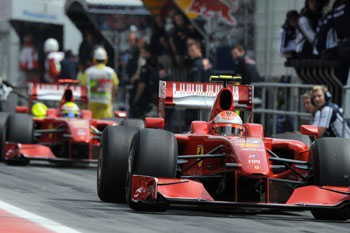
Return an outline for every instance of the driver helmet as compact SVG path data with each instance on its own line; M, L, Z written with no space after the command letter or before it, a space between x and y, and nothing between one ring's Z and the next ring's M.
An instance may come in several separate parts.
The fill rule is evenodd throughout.
M36 103L32 106L31 112L32 111L33 116L41 118L45 118L47 114L47 106L44 104L40 102Z
M77 104L73 102L66 102L61 108L61 110L63 117L73 118L75 117L79 117L80 115L80 110Z
M236 136L240 135L243 129L241 117L240 119L239 115L232 111L224 111L222 112L221 112L214 118L213 125L214 130L217 135L230 136Z

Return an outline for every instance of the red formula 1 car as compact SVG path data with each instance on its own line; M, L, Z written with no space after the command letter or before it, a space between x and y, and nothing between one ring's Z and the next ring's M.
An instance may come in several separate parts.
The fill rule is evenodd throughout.
M224 208L251 207L290 210L310 210L316 219L329 219L346 220L350 218L350 161L349 157L350 141L340 138L319 138L310 145L310 136L318 136L318 128L313 126L302 126L301 131L304 135L283 135L278 138L264 137L262 125L252 123L253 99L253 86L241 85L227 85L227 77L220 77L216 80L223 81L224 85L216 83L191 83L161 82L159 94L160 104L160 113L164 113L164 106L207 108L211 109L209 121L193 121L189 132L185 134L174 134L162 129L164 122L162 118L146 119L146 129L130 130L125 127L107 127L102 135L101 152L98 168L98 194L101 200L108 202L127 202L132 209L158 211L164 210L171 204L183 204L209 206ZM123 142L114 139L124 137ZM242 123L240 115L246 123Z
M98 162L100 138L103 130L106 126L131 125L142 127L143 121L131 119L124 120L120 117L126 117L125 112L115 112L116 118L101 120L92 119L92 113L88 110L80 110L78 116L71 118L62 114L62 107L66 103L77 104L84 108L88 101L86 88L76 85L74 81L70 80L64 80L58 84L29 84L29 105L40 102L42 108L47 107L41 103L45 103L53 108L45 108L45 116L28 114L28 107L21 106L16 108L16 114L1 113L0 127L1 153L1 160L9 164L17 164L26 165L31 160L47 160L53 162Z

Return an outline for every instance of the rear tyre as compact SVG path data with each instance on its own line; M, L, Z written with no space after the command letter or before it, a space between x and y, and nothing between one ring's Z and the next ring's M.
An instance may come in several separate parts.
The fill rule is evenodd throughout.
M121 125L126 126L136 127L140 129L143 129L145 125L143 120L139 119L126 119L122 121L121 124Z
M12 114L10 115L8 120L7 137L7 141L17 143L30 144L34 142L34 124L33 120L31 116L26 114L19 114L15 113L17 114ZM7 160L6 163L10 165L14 165L25 166L29 163L29 160L25 158L21 158L17 160Z
M302 142L309 148L310 148L311 142L310 137L306 135L298 134L289 133L286 133L282 134L276 134L272 135L272 138L285 139L296 140Z
M127 196L126 198L129 206L134 210L155 211L164 211L168 208L169 204L158 198L157 203L147 203L135 202L131 200L132 175L135 174L163 178L175 178L176 176L177 160L178 150L176 138L174 137L173 133L163 130L151 129L142 129L137 132L134 137L132 143L129 156L129 161L127 177Z
M348 156L350 149L350 140L342 138L320 138L313 143L311 147L309 159L310 167L310 178L309 183L314 185L323 186L335 186L350 187L350 177L348 177L350 165L350 160ZM313 215L316 219L327 220L346 220L350 218L350 209L348 208L334 211L318 210L311 211Z
M4 149L6 138L7 132L8 118L9 114L5 112L0 112L0 161L4 161Z
M97 174L97 191L100 199L105 202L125 202L125 191L126 177L128 162L128 156L131 143L133 136L137 131L138 129L133 127L117 126L109 126L104 129L101 140L100 151Z

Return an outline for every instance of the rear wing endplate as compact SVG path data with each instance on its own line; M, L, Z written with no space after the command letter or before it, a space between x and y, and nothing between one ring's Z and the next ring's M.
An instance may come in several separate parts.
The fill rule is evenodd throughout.
M213 105L217 95L223 87L223 83L205 83L183 82L164 81L160 81L159 86L158 105L158 117L164 118L165 114L165 108L169 107L191 109L206 109L210 110ZM233 94L233 99L235 106L236 110L247 110L252 111L253 104L254 90L253 86L247 85L227 85L232 90Z

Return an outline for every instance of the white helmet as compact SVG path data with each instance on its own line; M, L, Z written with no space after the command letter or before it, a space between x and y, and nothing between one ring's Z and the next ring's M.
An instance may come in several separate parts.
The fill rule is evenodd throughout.
M93 59L95 59L99 61L103 61L107 59L107 53L105 49L101 47L99 47L95 49Z
M213 125L215 131L218 135L231 136L239 136L243 129L242 123L243 125L243 123L239 115L234 112L230 111L224 111L220 113L214 118Z
M44 52L47 53L54 51L58 51L59 47L58 41L55 39L53 38L49 38L45 41L44 46Z

